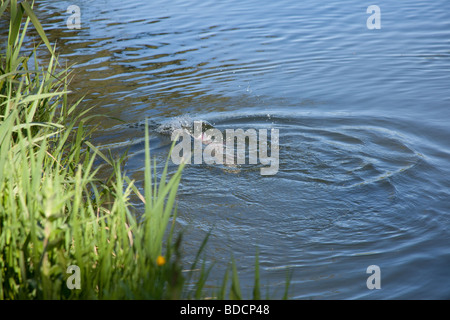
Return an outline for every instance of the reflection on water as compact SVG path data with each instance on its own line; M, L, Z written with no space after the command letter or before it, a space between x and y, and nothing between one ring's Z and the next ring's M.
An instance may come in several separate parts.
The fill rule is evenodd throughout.
M208 231L212 231L206 256L217 264L211 280L213 284L220 281L232 251L239 264L241 281L250 287L252 283L254 256L259 251L263 281L274 292L282 292L287 270L293 271L290 294L292 298L449 298L447 267L450 263L449 236L449 167L450 39L450 7L447 1L380 1L382 29L367 30L367 6L355 0L302 2L293 0L271 1L142 1L42 1L38 2L38 14L53 41L57 41L62 60L74 65L73 99L86 94L85 106L95 106L95 113L109 115L112 119L101 122L95 142L118 152L129 148L130 157L126 168L132 178L142 185L144 161L143 129L127 125L149 118L156 125L181 117L207 120L219 129L280 129L280 169L275 176L260 176L258 168L245 164L238 173L231 174L213 165L190 165L185 170L179 194L179 225L186 228L185 247L187 258L196 250ZM151 129L151 152L163 166L171 142L169 136ZM77 4L81 10L81 30L66 29L66 7ZM368 265L380 265L382 290L367 290Z

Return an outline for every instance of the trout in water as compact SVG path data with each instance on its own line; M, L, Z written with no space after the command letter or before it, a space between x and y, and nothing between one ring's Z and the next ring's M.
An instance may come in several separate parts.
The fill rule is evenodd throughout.
M222 138L221 141L216 141L215 134L223 137L221 132L208 122L201 120L203 121L195 121L191 123L182 123L181 125L183 132L187 133L191 137L196 140L201 141L203 145L207 145L214 148L224 156L226 157L229 152ZM236 173L240 171L235 163L228 163L225 158L221 163L227 167L226 171ZM235 161L234 154L230 154L231 158Z
M204 121L199 121L201 125L201 129L197 121L195 121L190 124L182 123L182 127L183 131L190 135L193 139L200 140L203 144L207 145L213 143L214 141L211 135L206 131L215 129L213 125L208 122Z

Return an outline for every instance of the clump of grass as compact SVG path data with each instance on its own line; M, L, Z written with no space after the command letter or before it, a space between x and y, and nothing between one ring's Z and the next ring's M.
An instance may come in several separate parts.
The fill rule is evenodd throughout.
M143 195L121 169L125 158L115 159L104 154L89 142L89 131L85 125L86 113L77 110L80 101L70 106L67 101L69 73L67 69L60 71L54 51L27 1L2 1L0 7L0 17L9 13L9 32L6 50L0 53L0 299L200 299L204 297L204 287L209 271L204 264L196 280L183 274L180 250L181 236L174 237L173 224L176 217L175 200L183 168L183 164L169 177L167 162L161 174L154 171L150 156L148 128L145 133L146 147L145 191ZM21 56L21 50L30 21L51 54L45 67L40 67L36 47L29 56ZM236 267L233 261L230 298L242 298ZM138 221L129 199L133 192L145 202L145 209ZM111 177L102 180L98 178L99 165L94 165L99 156L111 170ZM221 289L215 298L226 299L227 272ZM259 300L259 269L256 270L254 298ZM196 269L200 254L206 243L206 237L190 270Z
M131 192L139 192L132 182L121 171L121 160L113 160L100 153L88 140L88 132L83 123L83 113L75 114L76 104L69 107L67 103L67 69L57 73L57 62L52 48L47 45L52 55L46 68L40 68L35 49L29 57L20 56L20 51L29 23L33 23L45 43L49 43L28 4L11 1L10 8L7 0L0 8L0 15L9 9L10 26L6 51L0 58L0 299L60 299L79 298L86 299L149 298L153 299L181 297L183 281L177 241L168 244L163 253L163 241L174 209L175 197L181 176L182 165L169 179L166 166L158 182L156 172L152 171L148 146L146 157L145 211L140 224L133 214L129 199ZM108 185L97 179L98 168L93 167L97 155L102 156L113 169ZM81 289L69 289L66 282L71 274L69 266L78 266ZM34 70L28 66L34 61ZM26 22L22 23L26 13Z

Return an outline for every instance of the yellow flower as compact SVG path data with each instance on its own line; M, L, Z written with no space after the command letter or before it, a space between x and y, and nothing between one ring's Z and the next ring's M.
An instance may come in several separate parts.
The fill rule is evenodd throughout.
M156 260L157 265L160 266L164 265L166 263L166 259L162 256L160 254Z

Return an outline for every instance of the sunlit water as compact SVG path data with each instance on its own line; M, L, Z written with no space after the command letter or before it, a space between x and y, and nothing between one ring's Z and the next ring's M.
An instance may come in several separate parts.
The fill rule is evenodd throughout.
M128 148L130 157L126 165L127 172L141 187L144 174L144 130L131 124L150 118L153 124L176 123L178 118L207 120L220 129L279 129L279 170L275 175L261 176L259 165L241 165L238 171L215 165L193 164L185 168L178 198L178 223L185 230L184 247L187 261L191 261L203 238L211 231L205 258L214 264L210 285L219 285L232 253L236 259L245 294L249 296L253 280L255 255L259 252L262 283L273 297L282 297L287 272L291 272L290 298L337 299L450 298L450 249L449 245L450 191L450 3L446 1L327 1L162 1L75 1L38 1L38 14L52 41L56 41L63 61L75 63L74 98L86 95L84 106L95 106L94 112L110 116L100 120L95 142L118 153ZM155 125L150 127L151 151L161 168L169 153L170 136L155 129ZM66 25L68 5L78 5L81 10L81 30L69 30ZM366 25L368 5L381 7L381 30L369 30ZM381 268L381 289L368 290L366 268L375 264Z

